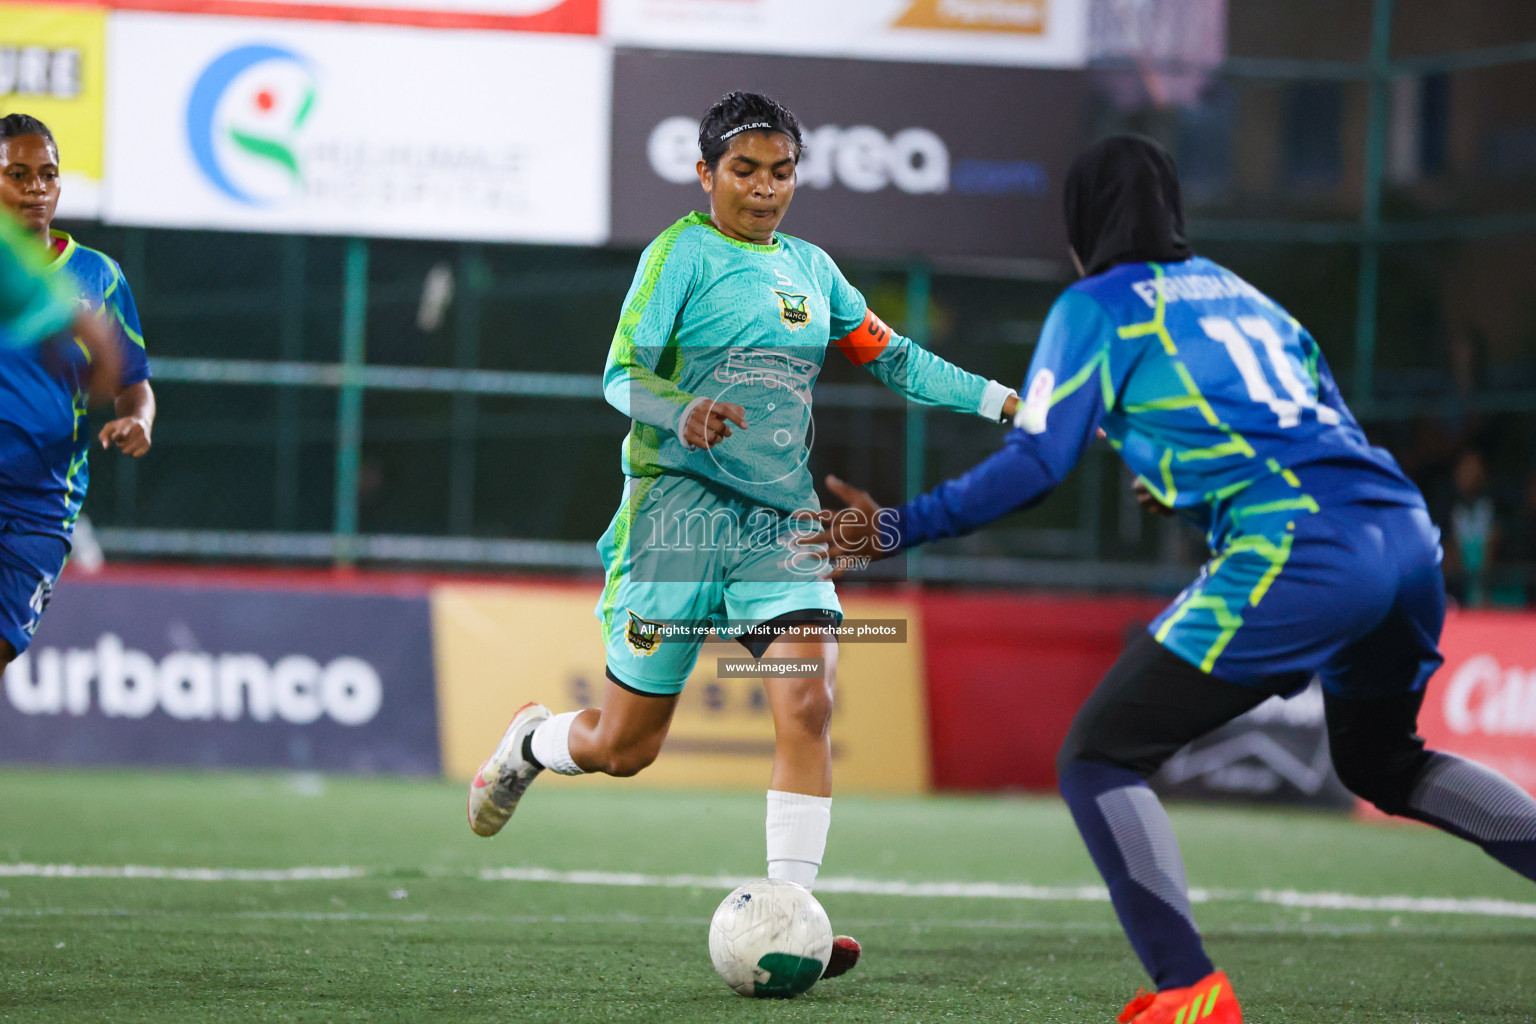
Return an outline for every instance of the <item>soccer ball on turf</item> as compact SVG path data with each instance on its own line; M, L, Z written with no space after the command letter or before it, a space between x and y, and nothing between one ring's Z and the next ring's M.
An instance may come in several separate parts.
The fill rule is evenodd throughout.
M791 881L765 878L748 882L731 892L716 910L709 929L709 949L716 971L733 990L744 996L788 998L806 991L820 978L832 950L833 934L828 916L809 890Z

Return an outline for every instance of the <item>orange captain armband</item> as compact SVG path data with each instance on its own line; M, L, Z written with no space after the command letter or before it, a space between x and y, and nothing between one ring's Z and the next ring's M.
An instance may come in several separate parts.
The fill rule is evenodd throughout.
M871 310L866 309L866 316L860 325L844 337L836 340L835 344L855 366L862 366L878 358L885 349L893 336L893 331Z

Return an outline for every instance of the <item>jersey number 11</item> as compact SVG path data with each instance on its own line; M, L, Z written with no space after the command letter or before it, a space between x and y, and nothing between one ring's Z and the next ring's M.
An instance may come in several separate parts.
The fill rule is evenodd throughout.
M1295 427L1299 422L1301 409L1312 409L1320 422L1331 425L1339 422L1338 412L1326 406L1318 406L1314 395L1306 388L1285 351L1284 343L1270 322L1260 317L1246 316L1233 321L1223 317L1204 317L1198 322L1207 336L1223 345L1239 372L1252 400L1267 405L1278 417L1281 428ZM1262 351L1288 398L1279 397L1272 385L1258 357Z

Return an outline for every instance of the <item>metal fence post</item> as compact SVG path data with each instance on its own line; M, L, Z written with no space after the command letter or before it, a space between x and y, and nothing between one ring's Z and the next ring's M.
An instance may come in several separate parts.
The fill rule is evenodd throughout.
M448 519L450 534L467 535L472 532L475 489L475 449L479 400L474 394L456 393L451 401ZM488 273L482 247L476 243L460 246L457 272L454 365L457 370L473 371L478 367L481 306Z
M363 392L360 371L365 361L369 250L366 239L350 239L347 244L344 273L344 298L341 339L341 360L342 382L338 398L334 513L335 559L338 564L349 565L354 561L354 551L358 528L358 488L361 466Z
M913 342L928 348L932 283L931 267L924 261L914 261L908 268L906 285L907 335ZM925 480L927 435L926 408L909 402L906 407L905 470L905 498L909 500L923 492ZM923 559L921 550L911 550L906 554L909 577L914 580L921 579Z
M296 388L279 386L276 397L274 497L276 523L279 530L293 530L296 524L302 430L300 397ZM283 239L279 305L281 311L279 331L280 357L284 362L297 362L302 358L306 297L305 276L307 252L306 236L296 235Z
M1388 125L1387 103L1390 80L1390 57L1392 0L1374 0L1368 87L1368 111L1361 222L1363 236L1360 247L1354 370L1351 401L1360 415L1368 415L1374 400L1374 360L1378 323L1381 229L1381 208Z
M135 289L140 308L149 308L144 305L148 297L146 245L146 234L144 228L132 228L125 232L122 267L131 287ZM134 523L137 518L137 493L139 485L139 460L130 458L115 459L116 479L115 517L120 526Z

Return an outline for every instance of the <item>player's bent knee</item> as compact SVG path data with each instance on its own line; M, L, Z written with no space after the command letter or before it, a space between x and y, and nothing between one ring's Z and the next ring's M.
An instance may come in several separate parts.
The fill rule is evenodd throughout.
M829 734L834 704L834 687L831 679L806 679L793 681L789 705L788 724L798 732L817 737L823 737Z
M1085 761L1116 765L1149 777L1158 771L1166 757L1153 754L1143 745L1138 752L1118 730L1106 728L1101 720L1085 707L1079 714L1057 753L1056 764L1058 778L1062 778L1073 763Z
M1420 752L1420 756L1383 763L1371 757L1363 757L1346 750L1334 753L1335 772L1348 790L1386 814L1401 815L1408 809L1409 800L1420 775L1430 756L1428 752Z

